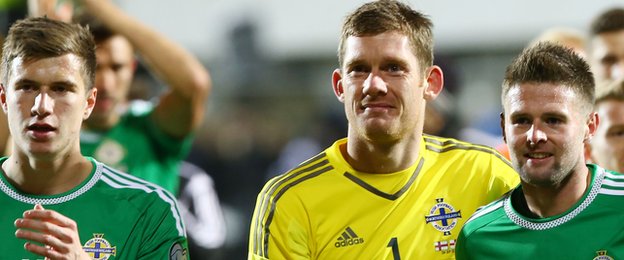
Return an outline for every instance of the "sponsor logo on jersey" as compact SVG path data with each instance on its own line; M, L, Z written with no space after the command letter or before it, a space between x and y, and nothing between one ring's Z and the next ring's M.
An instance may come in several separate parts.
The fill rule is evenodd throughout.
M92 259L101 260L106 260L112 256L116 256L116 246L112 246L107 240L103 238L105 234L93 234L94 237L89 240L84 244L83 249Z
M443 198L437 198L436 203L431 209L428 215L425 216L425 220L427 224L431 223L434 228L439 231L443 232L444 235L451 235L451 230L457 226L457 219L462 218L461 214L461 210L455 211L454 207L449 204L445 202Z
M440 252L441 252L444 254L449 253L453 253L455 250L456 240L454 239L446 241L440 241L434 242L434 245L435 251Z
M187 252L186 248L183 247L181 243L177 242L171 246L171 247L169 251L169 259L172 260L186 260L187 258Z
M601 250L596 252L597 254L597 256L592 260L613 260L615 259L608 255L607 254L607 250Z
M335 247L339 248L342 247L350 246L354 245L363 244L364 243L364 239L360 237L349 227L347 227L342 233L340 237L338 237L336 242L335 243Z

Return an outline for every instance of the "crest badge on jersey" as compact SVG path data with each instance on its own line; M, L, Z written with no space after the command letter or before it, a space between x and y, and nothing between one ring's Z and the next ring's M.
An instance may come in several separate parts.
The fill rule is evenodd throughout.
M170 247L169 254L169 259L172 260L186 260L187 258L187 250L180 242L176 242Z
M592 260L613 260L615 259L608 255L607 254L607 250L601 250L596 252L597 254L597 256Z
M127 170L127 166L121 164L122 160L126 157L127 153L126 149L119 143L114 140L109 139L105 139L94 152L94 156L97 160L113 167L118 170L125 171Z
M451 230L455 228L457 225L459 218L462 218L461 213L461 209L456 211L454 207L448 203L444 202L444 198L436 198L436 204L430 209L429 214L425 216L425 220L427 224L431 224L435 229L441 232L446 236L451 235Z
M104 234L93 234L94 237L89 240L84 244L83 249L92 259L101 260L107 260L112 256L116 256L116 246L112 246L110 242L104 239Z

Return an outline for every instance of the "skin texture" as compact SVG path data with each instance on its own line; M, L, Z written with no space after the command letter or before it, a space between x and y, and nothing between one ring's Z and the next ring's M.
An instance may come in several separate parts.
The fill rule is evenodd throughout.
M88 117L94 103L95 91L91 90L87 93L80 67L83 63L73 53L63 56L38 60L30 62L24 62L22 58L16 58L12 64L12 73L8 82L8 88L2 92L3 108L8 116L10 131L19 150L25 152L28 156L51 160L56 159L75 150L79 153L78 141L81 122ZM31 129L37 125L48 127L50 131L38 131Z
M624 101L616 100L605 100L598 104L595 111L599 114L600 124L596 131L596 135L591 140L590 144L591 150L590 154L593 162L607 169L619 172L624 172Z
M511 161L521 178L522 185L530 210L539 216L552 216L562 213L574 204L584 193L589 175L584 160L584 142L594 133L598 119L595 113L589 114L581 109L580 98L572 89L565 86L546 83L522 83L511 88L504 98L504 114L501 122L510 152Z
M443 82L442 73L439 67L420 68L418 59L413 52L408 37L396 32L386 32L374 36L350 37L346 41L343 68L335 70L333 76L334 92L339 101L343 103L349 124L347 148L344 152L350 164L360 171L375 173L392 172L407 168L414 163L418 155L419 142L422 134L426 102L434 99L442 89Z

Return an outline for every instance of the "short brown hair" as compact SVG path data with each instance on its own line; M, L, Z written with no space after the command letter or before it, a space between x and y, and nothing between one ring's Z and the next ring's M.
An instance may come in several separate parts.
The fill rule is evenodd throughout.
M594 101L595 89L595 85L594 78L589 66L585 60L579 56L571 49L560 45L547 42L542 42L527 48L507 67L502 87L502 96L503 102L510 88L518 84L525 83L548 83L567 86L580 96L583 102L583 108L589 113L592 109Z
M99 20L92 15L83 11L76 13L73 18L73 22L80 24L85 27L87 27L93 36L95 41L96 45L98 45L102 43L116 35L110 28L105 25Z
M612 8L605 11L595 18L591 23L590 28L590 32L593 37L599 34L610 32L615 32L620 30L624 30L624 8Z
M76 24L70 24L42 17L19 20L11 26L7 37L3 46L2 57L1 74L3 78L2 82L6 85L11 72L11 64L15 58L21 57L26 61L30 61L61 56L68 54L73 54L80 58L83 63L82 70L85 80L86 89L92 88L95 80L96 59L95 52L95 44L92 36L88 29Z
M363 5L347 16L343 24L341 36L338 51L338 57L340 66L342 67L345 50L345 43L348 37L353 36L359 37L366 36L372 36L386 32L392 31L396 31L409 37L414 53L420 62L421 69L423 70L433 64L433 36L432 29L433 25L430 19L426 15L414 10L407 5L394 0L379 0L381 1L370 2Z

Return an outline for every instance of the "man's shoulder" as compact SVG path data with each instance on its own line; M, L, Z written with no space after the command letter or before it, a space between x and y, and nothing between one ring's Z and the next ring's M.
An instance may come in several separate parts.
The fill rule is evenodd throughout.
M496 221L500 221L502 219L507 219L504 207L505 202L508 198L511 192L509 192L500 198L486 205L479 208L466 222L462 228L462 233L466 236L478 230L486 227L490 225Z
M135 201L143 203L158 204L165 206L169 206L175 204L175 197L170 193L160 186L151 182L144 180L140 178L115 169L103 163L96 161L98 171L101 171L101 176L100 181L106 188L110 192L114 193L118 199L120 199L131 202Z
M597 177L597 181L600 181L600 185L599 189L596 189L598 197L597 198L599 202L598 203L604 206L616 209L620 211L624 209L624 174L604 169L596 165L591 165L590 169L592 169L597 172L598 176L603 171L603 177L601 178Z
M494 148L484 145L476 144L455 139L428 135L423 135L425 153L424 151L423 155L428 162L442 168L453 171L468 172L472 171L481 175L499 176L509 180L513 187L518 183L517 179L517 175L510 162Z
M489 146L468 142L453 138L436 136L424 134L423 136L424 144L424 148L428 151L430 151L436 154L443 154L449 156L481 156L490 157L492 156L504 161L507 162L506 158L499 153L495 148ZM460 150L461 153L452 153Z

